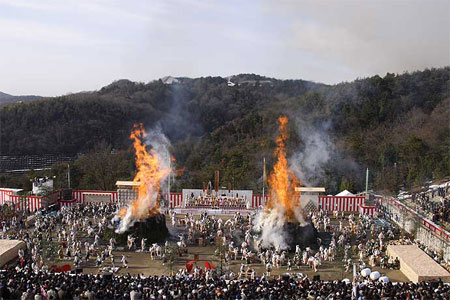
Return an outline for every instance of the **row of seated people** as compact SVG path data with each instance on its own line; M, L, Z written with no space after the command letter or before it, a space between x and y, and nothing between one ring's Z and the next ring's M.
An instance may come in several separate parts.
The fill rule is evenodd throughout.
M235 197L228 197L202 196L194 197L190 196L192 197L187 197L186 202L186 208L206 208L227 209L234 208L245 209L247 206L247 201L245 198Z

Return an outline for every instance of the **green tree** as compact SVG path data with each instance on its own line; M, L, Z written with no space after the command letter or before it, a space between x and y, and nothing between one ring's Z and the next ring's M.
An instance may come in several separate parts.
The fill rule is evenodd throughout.
M54 262L56 260L57 256L58 247L58 243L52 239L51 235L44 234L40 244L42 251L42 257L45 264L50 264Z
M164 247L165 255L164 261L163 262L166 267L171 275L173 274L173 268L175 264L178 257L178 247L174 244L168 244L170 245Z
M342 177L340 185L340 190L343 191L343 190L354 191L353 184L346 176Z
M124 151L112 152L110 148L102 146L97 148L93 151L79 158L74 164L76 169L80 172L79 185L85 188L89 188L103 190L112 190L116 189L115 182L120 179L124 180L131 179L133 170L131 162L134 162L129 152Z

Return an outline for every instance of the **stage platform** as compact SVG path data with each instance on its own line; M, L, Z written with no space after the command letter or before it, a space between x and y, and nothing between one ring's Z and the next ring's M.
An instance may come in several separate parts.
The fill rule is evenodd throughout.
M387 248L387 254L391 257L395 258L398 257L400 261L400 271L410 280L415 283L428 280L441 279L445 282L450 282L450 273L441 266L423 251L415 245L389 245Z
M18 240L8 240L0 239L0 267L1 267L10 261L18 257L18 250L20 249L24 249L27 247L26 246L25 242Z
M250 213L256 211L255 209L222 209L200 208L173 208L174 212L178 214L184 214L188 213L196 215L199 215L207 211L208 215L233 215L238 212L241 214L245 215Z

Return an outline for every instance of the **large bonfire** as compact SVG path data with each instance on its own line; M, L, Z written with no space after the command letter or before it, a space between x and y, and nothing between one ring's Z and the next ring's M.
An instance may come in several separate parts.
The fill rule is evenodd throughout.
M145 143L146 133L142 124L135 124L129 138L133 140L133 144L135 151L137 172L132 182L139 183L138 190L138 195L137 199L129 203L128 206L123 208L117 213L116 218L120 218L120 224L116 231L118 233L122 233L126 231L137 221L141 221L160 213L159 206L159 197L161 189L161 184L169 175L171 170L170 167L163 163L163 157L165 154L161 153L153 148L148 151Z
M286 238L286 234L285 229L288 222L302 225L306 225L300 205L300 194L295 192L295 188L300 182L289 167L286 155L286 142L289 136L287 127L288 121L288 117L282 116L279 119L279 135L276 140L277 146L274 154L277 160L269 177L268 181L270 189L269 198L263 210L260 212L255 221L254 229L261 234L260 241L263 247L275 246L284 249L289 248L289 244Z

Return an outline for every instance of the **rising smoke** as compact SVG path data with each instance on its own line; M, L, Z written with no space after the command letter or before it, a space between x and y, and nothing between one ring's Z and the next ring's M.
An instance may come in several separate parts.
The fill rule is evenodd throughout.
M164 170L169 170L170 167L171 155L169 151L171 144L169 140L162 131L161 127L158 123L153 130L152 129L145 139L146 145L151 147L155 152L160 162L160 168Z
M284 214L284 208L276 206L268 212L264 209L257 214L253 224L253 230L260 234L259 239L262 248L268 248L272 246L277 248L286 249L289 247L287 243L287 238L285 235L284 227L286 220Z
M186 86L180 83L175 83L168 86L170 97L170 108L167 114L166 114L159 120L162 130L168 137L171 141L176 142L191 136L201 136L204 132L203 128L199 119L200 117L197 110L198 106L192 104L194 95Z
M342 178L345 177L354 184L353 188L356 189L362 188L365 168L355 161L351 154L341 147L342 143L335 137L333 137L333 124L329 119L325 120L319 118L297 113L295 120L297 134L302 142L300 146L294 152L289 159L289 166L305 186L325 186L328 192L335 192L339 191Z
M305 118L297 117L295 122L297 133L302 140L303 144L291 157L289 160L289 164L294 173L297 175L304 185L309 186L313 186L323 182L324 172L325 166L336 151L335 147L330 138L328 132L331 127L331 122L329 121L313 124L312 122L308 122Z

